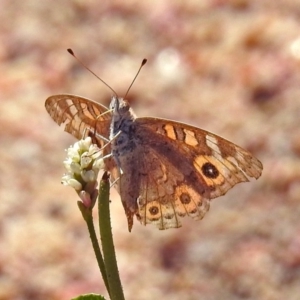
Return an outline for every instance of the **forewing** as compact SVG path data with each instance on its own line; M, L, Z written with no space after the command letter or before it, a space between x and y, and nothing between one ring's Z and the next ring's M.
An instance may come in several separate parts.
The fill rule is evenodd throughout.
M181 156L185 156L186 160L193 166L194 170L205 182L212 189L210 197L214 198L224 194L232 187L239 182L249 181L249 177L259 178L262 172L263 167L261 162L257 159L249 152L234 144L216 135L204 130L186 124L163 119L151 118L138 118L136 121L141 131L148 131L147 135L155 135L153 146L158 150L163 149L160 145L165 139L165 144L170 143L176 147Z
M109 134L109 129L111 117L111 114L106 107L98 103L88 99L72 95L55 95L48 98L45 103L46 110L52 118L58 125L63 126L65 131L71 134L79 140L88 136L92 137L94 143L98 144L99 147L103 147L106 143L104 139L108 140Z
M48 98L45 103L45 107L47 111L52 118L58 125L63 126L65 131L71 134L76 138L80 140L88 136L92 137L92 142L101 148L108 143L111 118L111 114L106 107L92 100L73 95L61 94L63 95L55 95ZM118 178L119 173L115 166L114 160L108 157L105 161L106 169L110 171L113 180ZM111 150L110 144L104 150L104 155L110 154ZM118 183L116 187L118 190Z

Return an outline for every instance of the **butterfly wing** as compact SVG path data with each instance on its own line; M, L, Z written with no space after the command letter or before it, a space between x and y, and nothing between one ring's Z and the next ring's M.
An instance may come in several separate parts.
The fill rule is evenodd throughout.
M133 215L135 214L142 224L154 223L160 229L164 229L181 226L180 217L188 215L196 219L201 219L209 208L209 196L206 192L206 189L200 184L188 184L188 181L195 182L199 179L195 175L190 173L191 167L185 157L179 155L175 156L176 148L169 145L164 144L165 150L170 156L163 154L152 147L152 138L147 143L137 146L133 153L128 154L122 165L123 174L120 179L120 193L123 204L128 219L129 231L133 224ZM182 166L182 169L178 168L177 164ZM173 163L169 161L175 159Z
M109 135L109 129L111 117L111 114L106 107L98 103L88 99L72 95L63 94L61 95L55 95L48 98L45 103L45 107L47 111L52 118L58 125L63 126L65 131L71 134L78 139L82 139L90 135L94 141L99 147L103 147L106 143L104 139L108 139Z
M224 139L211 133L195 127L172 121L154 118L136 118L136 136L137 145L134 155L129 154L122 168L124 173L121 178L121 197L129 206L129 211L134 212L143 224L154 223L161 229L181 226L179 217L188 215L195 219L201 219L209 208L209 200L224 194L237 183L248 181L248 177L258 178L262 171L262 164L247 151ZM122 191L131 191L126 196Z
M73 95L63 94L59 95L53 95L46 99L45 106L46 110L52 118L58 125L63 126L65 131L71 134L78 139L82 139L88 136L92 137L92 142L100 148L107 144L109 138L109 134L111 119L111 112L104 106L92 100ZM114 162L111 158L105 159L106 169L110 171L113 179L118 178L119 174ZM109 144L104 150L104 155L112 153ZM118 185L115 186L118 190Z

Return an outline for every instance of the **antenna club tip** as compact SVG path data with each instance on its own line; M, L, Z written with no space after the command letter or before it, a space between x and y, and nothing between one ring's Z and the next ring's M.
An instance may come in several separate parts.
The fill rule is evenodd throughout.
M67 50L70 54L74 56L74 53L72 49L70 48L67 49Z
M147 63L147 59L145 57L142 62L142 66L143 66Z

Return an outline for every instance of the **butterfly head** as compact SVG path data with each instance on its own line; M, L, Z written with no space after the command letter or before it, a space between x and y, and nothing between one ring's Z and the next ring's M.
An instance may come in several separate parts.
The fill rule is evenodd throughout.
M111 100L110 107L110 109L114 112L124 113L130 109L130 106L128 102L122 98L115 96L113 96Z
M128 102L122 98L115 96L113 96L111 100L110 107L109 107L112 112L114 120L120 119L123 118L130 119L134 119L135 117L131 108Z
M112 119L110 127L110 139L112 139L117 133L125 131L128 131L128 129L134 121L136 117L133 112L128 102L122 98L116 97L118 96L113 96L111 100L110 107L109 107L111 111L112 115Z

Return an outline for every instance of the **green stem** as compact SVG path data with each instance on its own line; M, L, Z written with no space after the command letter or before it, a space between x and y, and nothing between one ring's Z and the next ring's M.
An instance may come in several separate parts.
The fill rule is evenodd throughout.
M106 272L104 261L101 252L96 234L94 225L93 221L92 210L84 206L82 202L78 201L77 204L87 225L91 240L94 251L100 271L107 290L109 295L110 295L110 290Z
M107 173L104 173L103 177L100 184L100 189L98 201L99 219L99 225L104 259L107 275L109 285L111 293L110 294L111 300L125 300L120 279L117 264L112 234L110 218L109 197L109 192L110 188L109 177Z

